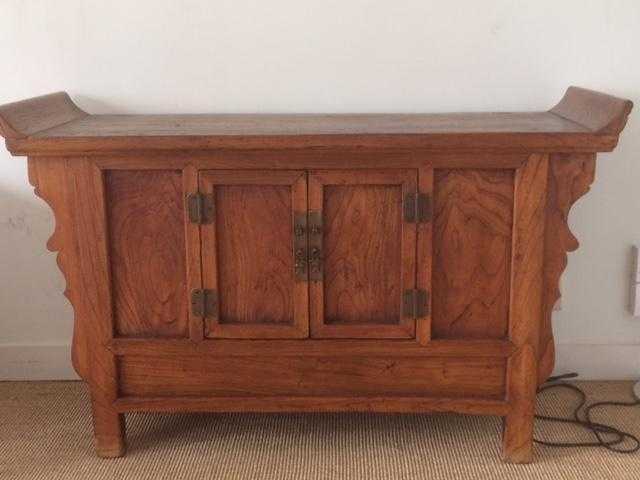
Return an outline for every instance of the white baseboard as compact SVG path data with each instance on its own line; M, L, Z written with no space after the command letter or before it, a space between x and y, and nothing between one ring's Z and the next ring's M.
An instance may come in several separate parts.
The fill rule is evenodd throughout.
M555 373L578 372L581 379L604 380L613 380L624 379L635 380L640 379L640 345L610 345L558 344L556 350L556 366ZM75 380L79 378L71 366L70 345L62 344L34 344L28 345L0 344L0 380Z
M75 380L79 378L71 364L71 346L67 344L0 344L0 381L19 380Z

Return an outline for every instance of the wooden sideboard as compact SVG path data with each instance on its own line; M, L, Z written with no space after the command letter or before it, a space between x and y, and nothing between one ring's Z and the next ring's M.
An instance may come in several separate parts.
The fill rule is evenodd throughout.
M503 450L505 461L530 462L536 389L551 373L555 355L550 319L567 253L579 245L566 225L570 207L593 183L596 152L613 151L632 107L632 102L572 86L557 106L547 112L515 113L332 115L88 115L63 92L0 106L0 131L13 155L28 156L30 182L55 213L56 227L47 247L57 252L75 314L72 358L76 371L90 386L97 454L104 457L120 457L125 452L124 413L136 411L285 412L453 412L504 417Z

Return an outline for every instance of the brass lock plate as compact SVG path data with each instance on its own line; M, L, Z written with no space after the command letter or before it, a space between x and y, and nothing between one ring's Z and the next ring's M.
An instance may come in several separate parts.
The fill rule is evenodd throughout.
M322 281L323 275L323 249L322 251L323 238L322 211L310 211L308 216L309 270L309 279L312 281Z

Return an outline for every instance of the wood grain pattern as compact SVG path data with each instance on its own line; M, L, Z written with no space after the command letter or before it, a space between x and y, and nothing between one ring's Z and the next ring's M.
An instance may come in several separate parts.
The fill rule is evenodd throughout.
M542 384L551 374L554 368L555 352L552 324L553 307L560 298L559 282L561 276L567 265L567 252L575 251L580 244L571 232L568 225L569 212L574 203L587 192L595 178L595 154L572 155L564 154L555 154L550 157L549 167L545 233L544 306L540 337L538 383Z
M396 114L194 114L170 115L92 115L53 128L39 135L39 138L111 137L134 136L178 137L183 135L218 137L268 137L317 135L321 136L340 135L387 135L391 134L414 135L458 132L463 133L491 132L520 133L543 131L571 133L590 131L586 127L547 112L479 113L449 113L427 114L420 113Z
M416 320L402 316L402 295L404 291L415 288L416 225L403 221L402 204L405 194L416 191L416 172L408 170L372 170L367 172L347 171L312 171L309 177L310 211L322 212L322 250L323 278L321 282L311 282L311 333L313 337L355 338L414 337Z
M505 418L503 437L503 455L506 461L517 463L526 463L532 461L533 449L533 429L537 372L537 352L543 308L543 287L544 245L548 166L548 157L544 155L532 155L526 165L516 171L514 204L515 216L513 226L513 249L509 313L509 338L517 349L515 354L508 360L507 375L507 399L512 409Z
M505 358L511 356L516 350L509 340L433 340L422 346L413 340L359 339L307 339L303 342L296 340L253 340L249 342L242 339L219 339L196 343L185 339L152 339L118 338L108 344L111 352L119 356L188 356L197 355L230 357L241 356L263 357L274 356L284 357L291 356L338 356L386 357L488 357Z
M218 292L218 317L206 319L207 336L234 338L279 338L308 336L308 295L306 282L296 282L294 276L293 243L293 212L306 210L306 175L300 171L268 172L260 171L231 172L208 172L201 175L201 186L203 191L214 195L215 221L202 227L203 269L204 287Z
M187 337L189 331L187 281L185 258L184 213L182 174L176 170L142 171L119 171L105 171L111 268L113 287L114 320L117 335L126 336Z
M237 151L231 150L209 151L196 151L154 152L152 156L144 153L132 153L125 155L108 154L96 156L94 161L102 169L148 170L161 169L183 169L190 165L198 170L254 170L275 169L318 170L331 169L342 170L346 167L357 169L398 169L443 168L514 169L522 166L528 157L528 153L472 152L458 152L415 150L383 150L368 148L357 149L341 148L306 150L267 150Z
M120 389L123 396L155 397L160 396L298 396L374 396L384 392L389 395L463 397L472 395L480 398L501 399L505 392L505 358L442 358L404 357L391 359L376 357L336 357L318 356L256 357L186 356L177 358L124 356L119 358Z
M293 262L290 226L291 220L291 192L289 186L217 186L215 190L215 201L216 205L219 289L221 295L219 323L293 323L293 303L289 294L293 285L292 278Z
M324 264L325 286L324 290L325 322L335 324L397 324L401 321L398 300L401 295L401 251L398 247L401 242L402 219L401 215L402 185L362 185L340 186L327 185L324 189Z
M511 246L511 232L513 220L513 172L509 170L442 170L435 171L434 190L433 281L431 330L433 338L503 338L507 334Z

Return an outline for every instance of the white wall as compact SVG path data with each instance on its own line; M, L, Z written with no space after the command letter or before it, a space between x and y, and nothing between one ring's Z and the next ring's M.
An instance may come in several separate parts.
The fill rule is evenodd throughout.
M640 321L627 314L630 245L640 242L639 201L636 196L640 182L640 3L636 0L441 1L335 0L314 1L286 0L112 0L108 2L73 0L0 0L0 103L66 89L81 107L93 113L128 112L367 112L539 110L550 108L572 83L634 99L638 105L616 151L599 157L597 180L590 194L574 208L570 222L583 247L570 257L570 266L563 280L564 299L555 321L559 351L559 370L572 369L592 378L640 378ZM27 182L25 159L10 157L3 149L0 153L0 378L58 378L71 376L67 351L71 335L72 311L61 294L65 286L52 255L43 247L53 228L51 212L32 192Z

